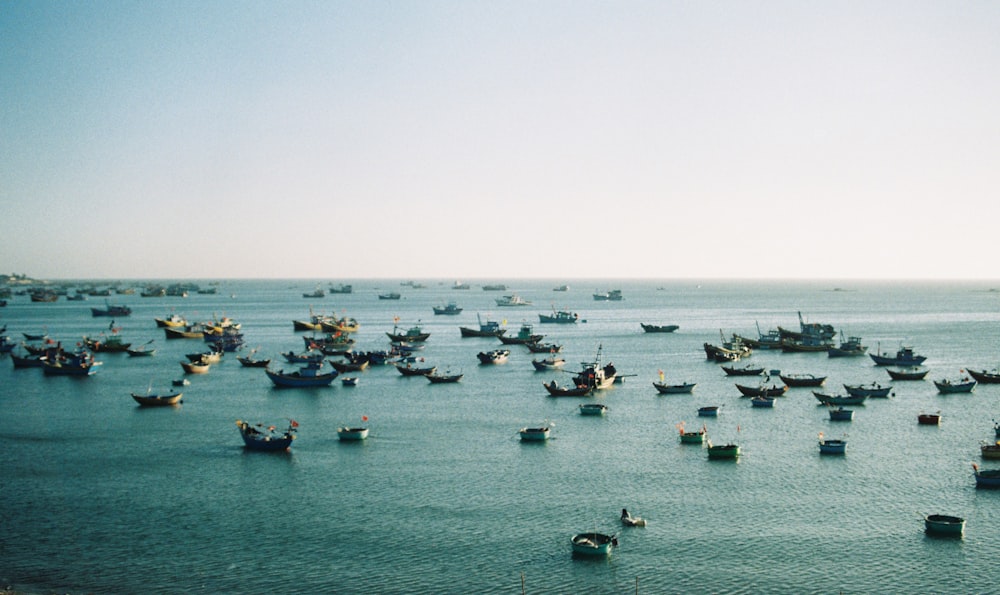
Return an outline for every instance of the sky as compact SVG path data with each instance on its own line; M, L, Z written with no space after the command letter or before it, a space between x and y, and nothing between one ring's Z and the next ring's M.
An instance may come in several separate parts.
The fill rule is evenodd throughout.
M12 0L0 5L0 271L46 278L445 278L701 278L997 279L1000 171L1000 3L987 1L588 1L385 0L338 2Z

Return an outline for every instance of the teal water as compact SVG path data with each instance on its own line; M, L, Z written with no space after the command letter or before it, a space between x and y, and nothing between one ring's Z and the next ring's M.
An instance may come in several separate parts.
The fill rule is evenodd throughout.
M499 309L493 302L502 292L450 289L451 281L426 280L422 290L387 281L358 280L353 294L305 300L315 281L223 281L218 294L159 298L112 296L135 312L117 320L126 339L138 344L154 339L154 358L99 354L103 370L89 379L44 377L39 369L14 370L7 357L0 361L0 521L0 581L32 593L233 593L287 590L334 593L520 593L565 593L802 593L995 592L1000 573L993 566L1000 544L1000 492L975 490L970 462L980 462L978 444L993 437L993 418L1000 417L1000 385L980 385L972 395L938 395L930 379L957 376L961 368L995 368L1000 362L1000 296L989 284L708 282L558 280L503 281L534 306ZM432 335L421 355L436 366L466 373L459 385L431 385L423 378L404 378L388 365L363 372L358 387L275 390L261 369L242 368L231 354L205 376L192 377L181 407L140 409L128 395L182 376L179 360L205 346L197 340L166 341L152 319L175 311L195 320L227 315L242 323L248 345L273 358L304 345L291 320L307 318L310 307L359 319L358 349L384 349L395 316L403 328L419 322ZM871 350L894 351L903 342L929 358L926 382L899 383L891 399L869 400L849 423L830 422L808 388L793 388L772 410L751 408L716 364L706 361L701 345L735 333L754 336L756 328L797 327L797 313L862 337ZM610 406L606 418L580 416L576 407L589 399L548 398L541 382L569 375L534 372L528 350L512 345L508 364L481 367L475 354L500 346L498 340L461 338L458 326L475 326L477 312L516 328L526 320L562 349L573 372L600 347L627 380L591 399ZM0 314L11 338L43 331L67 344L106 329L109 321L89 315L104 299L36 305L17 295ZM784 372L829 375L824 392L843 392L842 383L889 382L886 371L864 358L757 351L749 361ZM301 424L290 454L245 452L234 422L238 419L280 423L288 417ZM704 448L679 444L675 424L705 425L715 441L738 440L745 453L738 462L708 461ZM568 543L573 532L618 532L620 547L606 560L574 560ZM921 516L932 512L967 518L962 540L925 536ZM669 381L698 383L692 395L659 396L652 386L660 369ZM515 431L548 420L554 424L548 443L522 444ZM360 424L364 415L372 435L362 444L339 443L335 427ZM848 439L846 457L819 456L817 433ZM579 312L577 325L541 325L537 316L554 308ZM645 528L622 528L617 519L622 507L649 520ZM460 316L434 316L431 307L453 300L465 309ZM639 323L678 324L675 334L644 334ZM917 413L942 411L941 427L917 426ZM596 302L591 293L622 288L624 302ZM719 418L697 418L703 405L722 405ZM402 292L400 301L377 300L379 291Z

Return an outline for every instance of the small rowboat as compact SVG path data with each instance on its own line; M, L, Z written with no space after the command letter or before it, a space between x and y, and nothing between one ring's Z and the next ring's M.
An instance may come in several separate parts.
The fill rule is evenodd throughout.
M698 415L702 417L717 417L721 408L720 406L706 406L698 409Z
M614 536L595 532L583 533L574 535L571 540L572 548L572 553L585 556L606 556L610 554L613 547L617 545L617 540Z
M741 453L741 448L736 444L732 443L720 445L714 445L709 442L708 449L708 459L735 459L739 457Z
M846 451L846 441L841 439L824 439L821 434L819 442L819 449L821 454L843 455Z
M980 470L978 465L972 462L977 488L986 488L993 489L1000 488L1000 469Z
M608 409L606 405L598 403L586 403L579 406L580 413L581 415L596 416L604 416Z
M913 366L899 369L887 369L887 372L892 380L910 381L923 380L929 372L929 368L923 368Z
M206 363L186 362L180 362L180 364L186 373L191 374L207 374L210 368L210 364Z
M985 459L1000 459L1000 441L992 443L983 443L981 446L981 456Z
M940 535L959 536L964 532L965 519L960 517L933 514L925 516L924 520L926 532Z
M550 433L550 427L546 426L544 427L539 427L531 428L527 427L519 429L519 433L521 441L545 441L549 439Z
M338 438L342 441L357 441L366 439L369 433L369 429L365 427L341 427L337 429Z
M853 420L854 410L845 409L842 407L838 407L829 409L829 417L831 421L849 421Z
M759 408L773 408L775 403L777 399L774 397L757 396L755 397L751 397L751 403L752 407Z
M132 398L141 406L170 406L178 404L182 402L183 393L172 393L163 395L153 394L147 394L143 395L135 393L131 393Z
M671 385L657 382L653 382L653 386L655 387L659 394L686 394L691 393L696 385L696 383L686 383Z
M971 393L977 385L977 381L966 378L961 378L963 379L952 381L954 380L947 379L939 381L935 380L934 383L940 393L944 394L963 393Z
M866 385L853 385L843 384L844 388L850 396L865 396L871 398L881 398L888 397L892 389L892 386L882 386L876 382Z
M918 416L918 425L939 425L941 420L941 415L939 411L938 413L934 414L930 414L920 413Z
M822 386L827 377L825 376L817 376L813 374L783 374L778 377L789 387L813 387Z

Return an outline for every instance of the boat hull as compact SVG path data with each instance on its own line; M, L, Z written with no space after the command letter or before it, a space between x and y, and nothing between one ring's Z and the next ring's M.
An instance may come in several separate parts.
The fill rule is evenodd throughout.
M615 540L613 536L599 533L582 533L574 535L571 539L572 552L576 555L595 557L602 556L607 556L611 553L612 549L615 544Z
M948 536L959 536L964 533L965 519L958 517L943 515L927 515L924 520L925 522L925 532L930 533Z
M139 405L146 406L172 406L180 403L184 393L179 393L164 395L143 395L132 393L131 396Z
M356 428L342 427L337 430L339 440L344 441L358 441L366 439L369 433L369 428Z
M687 394L691 393L696 385L695 383L689 383L674 385L668 385L661 383L654 382L653 384L659 394Z

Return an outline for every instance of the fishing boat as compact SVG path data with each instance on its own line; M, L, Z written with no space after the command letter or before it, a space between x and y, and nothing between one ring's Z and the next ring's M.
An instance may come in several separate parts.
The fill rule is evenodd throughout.
M177 328L187 326L188 322L184 317L174 313L173 313L165 318L154 318L157 328L163 328L167 327L172 328Z
M660 382L652 382L653 386L655 387L659 394L687 394L691 393L696 385L696 383L667 384Z
M721 406L704 406L699 408L697 412L698 416L703 417L717 417L721 409Z
M539 314L539 322L542 323L568 324L572 324L576 323L579 317L577 313L566 311L557 311L553 309L552 314Z
M209 372L211 364L202 362L183 361L179 362L186 374L206 374Z
M186 354L186 356L190 362L208 364L216 364L222 361L223 352L219 351L211 350L206 352L192 353Z
M170 406L178 404L182 402L183 393L179 392L173 392L165 394L157 394L149 392L145 394L130 393L132 397L140 406Z
M995 368L992 370L975 370L968 368L964 368L970 376L980 384L996 384L1000 383L1000 370Z
M984 488L995 489L1000 488L1000 469L980 470L978 464L972 463L977 488Z
M647 524L646 520L640 517L635 517L630 514L627 509L623 509L620 518L623 525L627 527L645 527Z
M772 350L776 350L781 348L781 343L782 337L780 331L775 329L771 329L765 333L761 331L759 324L755 321L758 337L755 339L734 334L734 340L737 339L743 343L755 349Z
M430 382L435 384L452 383L460 382L465 375L461 373L454 373L447 371L443 374L432 373L424 375Z
M131 348L127 349L126 351L130 357L149 357L155 355L156 349L146 348L150 343L145 344L133 349Z
M701 444L705 442L707 434L707 428L704 424L698 431L686 431L684 422L680 422L675 426L679 432L680 442L684 444Z
M549 353L553 354L562 351L562 345L550 343L544 343L540 341L535 343L530 342L524 344L530 353Z
M601 416L605 415L609 408L606 405L598 403L586 403L579 405L579 410L581 415L594 416Z
M720 366L727 376L749 376L760 375L764 372L765 368L751 365L751 363L740 367L728 366L724 365Z
M716 345L706 342L702 345L706 354L706 358L718 362L734 362L746 357L752 356L752 348L741 341L739 337L735 337L731 340L725 340L720 330L720 337L723 337L722 345Z
M671 333L679 329L679 325L659 325L640 323L642 330L646 333Z
M834 395L826 394L813 391L814 396L821 404L828 405L863 405L868 396Z
M410 377L415 376L426 376L430 374L434 374L436 371L436 366L424 367L413 367L412 363L408 362L404 363L398 363L393 365L401 375Z
M836 334L834 327L828 324L814 323L806 323L803 318L800 310L798 316L800 328L797 332L779 326L778 330L782 337L786 339L800 340L806 338L815 338L823 340L828 340L833 338Z
M510 337L503 334L496 335L503 344L522 344L536 343L540 341L544 338L544 335L534 333L532 324L523 323L520 328L516 336Z
M378 293L378 300L400 300L402 296L397 292L386 292L384 293Z
M840 455L845 454L847 442L842 439L832 439L824 438L822 431L819 435L819 449L821 454L827 454Z
M512 293L495 299L496 305L502 307L519 307L530 306L531 302L523 298L516 293Z
M940 394L966 393L970 393L976 388L977 381L964 377L956 380L946 379L933 381Z
M559 397L581 397L589 395L594 389L593 387L585 384L581 385L576 385L564 387L559 385L555 379L550 382L543 384L550 396Z
M757 408L773 408L777 399L776 397L756 396L750 398L751 406Z
M327 373L322 372L323 362L309 362L298 370L286 373L284 370L274 371L269 368L265 368L265 372L276 387L314 387L329 386L339 374L335 369Z
M353 293L353 285L349 284L340 284L335 287L331 285L328 290L330 294L349 294Z
M337 317L332 315L323 317L319 322L321 331L337 336L343 333L352 333L357 332L360 328L360 323L355 319L351 317Z
M838 407L829 409L829 419L832 421L853 421L854 410L846 409L842 407Z
M612 548L618 544L616 536L593 532L574 534L571 539L572 551L574 555L589 556L605 556L610 555Z
M560 285L553 288L553 291L560 292L564 292L569 291L569 285Z
M813 374L779 374L779 378L789 387L817 387L823 385L827 377L825 376L817 376Z
M459 315L463 310L463 308L459 307L456 302L452 301L445 305L432 307L433 313L436 315Z
M479 352L477 356L481 364L487 365L488 364L499 364L507 362L510 352L508 349L495 349L487 352Z
M625 298L623 298L622 290L618 289L614 289L606 292L598 292L591 295L595 301L621 301Z
M860 337L853 336L845 338L841 335L841 341L838 346L829 348L828 353L828 357L854 357L863 356L867 351L867 346L863 345Z
M911 347L901 346L895 354L885 352L876 354L870 353L869 355L876 365L885 366L917 366L921 364L926 360L925 356L915 354Z
M202 323L192 324L181 327L164 327L163 329L166 339L203 339L205 327Z
M489 321L483 322L478 313L477 318L480 327L477 329L465 327L460 327L460 332L462 337L495 337L505 333L507 329L502 329L499 323L495 321Z
M707 450L709 459L737 459L741 454L741 450L740 446L734 443L715 445L709 440Z
M911 366L909 367L894 369L891 368L886 370L891 379L905 381L914 381L923 380L929 372L929 369L916 366Z
M395 325L394 326L393 331L385 334L391 339L389 340L396 342L425 342L429 337L431 333L424 332L419 325L415 325L404 332L400 333Z
M930 414L922 413L918 414L918 425L939 425L941 420L941 412L939 411L934 414Z
M10 351L10 357L14 368L18 369L23 368L30 368L35 367L39 368L43 367L47 357L43 354L33 354L21 355Z
M112 305L106 303L105 308L90 307L91 311L93 317L121 317L128 316L132 313L132 309L130 307L123 305Z
M532 364L536 371L545 371L562 368L565 364L566 359L559 357L550 357L540 360L536 359L532 359Z
M43 371L45 375L64 376L77 376L86 377L95 374L103 362L95 361L92 353L81 345L73 353L65 353L57 346L47 350L43 365Z
M766 380L761 385L754 387L743 385L736 383L735 385L743 396L751 397L760 396L777 397L786 394L790 387L784 384L782 385L773 384L767 387Z
M843 384L844 388L850 396L865 396L871 398L882 398L889 397L893 387L891 386L883 386L876 382L869 384L863 384L855 385Z
M550 426L544 426L542 427L524 427L519 430L519 434L521 441L527 441L531 442L548 440L550 436Z
M925 529L927 533L949 536L960 536L964 533L965 519L960 517L946 515L932 514L924 517Z
M992 443L987 442L983 442L980 447L981 451L981 458L995 460L1000 459L1000 440L997 441Z
M323 298L326 294L324 289L317 287L314 291L310 292L304 292L302 295L303 298Z
M344 441L357 441L366 439L369 434L369 429L366 427L339 427L337 430L339 440Z
M289 420L289 426L284 430L279 430L273 425L265 426L261 423L253 424L238 419L236 423L247 449L259 451L287 451L296 437L297 428L299 424L294 420Z
M245 367L258 367L267 368L271 361L270 359L260 359L255 356L257 350L255 349L250 351L248 355L244 356L237 356L237 360Z
M350 377L346 376L341 378L341 382L343 386L348 387L353 387L358 385L359 381L359 377Z
M829 340L816 337L807 336L800 338L782 338L781 343L781 349L783 352L794 353L828 352L833 345Z
M90 337L84 337L83 342L87 348L96 353L117 353L126 352L131 346L131 342L125 342L120 333L120 327L115 327L112 323L111 331L111 335L106 335L102 332L99 337L94 338Z
M355 358L348 354L344 357L350 358L346 361L339 361L329 360L332 367L342 374L354 372L360 372L366 370L370 364L370 360L364 357Z
M602 390L610 387L614 384L617 374L617 370L612 362L602 366L602 345L599 345L595 359L589 362L581 362L582 370L573 379L574 386L588 386L596 390Z
M299 363L322 362L326 356L322 351L314 348L310 348L305 351L300 353L296 353L293 351L281 354L284 359L289 363Z

